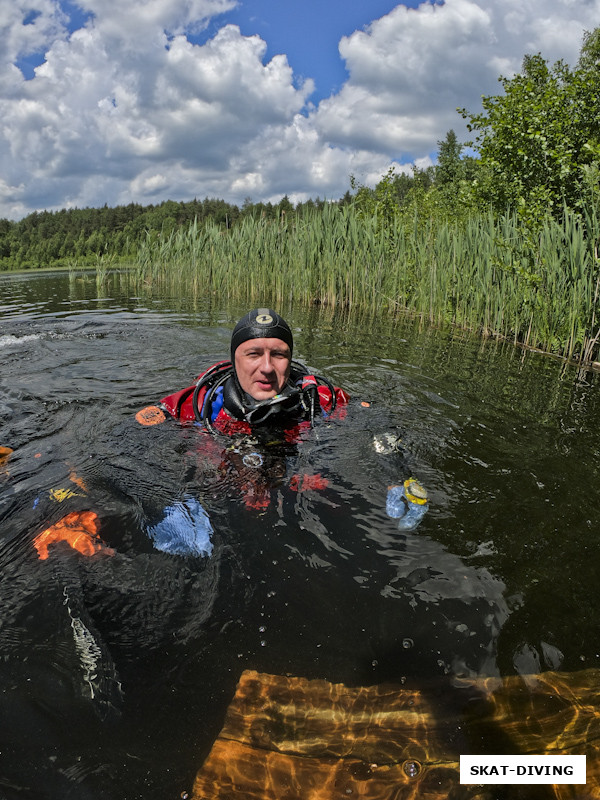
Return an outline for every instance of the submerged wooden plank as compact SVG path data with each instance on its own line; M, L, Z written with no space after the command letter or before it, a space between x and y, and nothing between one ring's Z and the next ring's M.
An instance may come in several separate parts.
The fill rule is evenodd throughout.
M459 758L461 753L552 754L586 754L587 758L587 786L560 785L544 787L543 798L600 798L600 672L590 670L572 674L555 673L499 679L463 680L427 692L388 686L350 688L340 684L246 671L242 675L219 736L195 780L193 800L328 800L343 797L377 800L437 800L443 798L494 798L496 788L459 785ZM524 797L528 787L503 787L503 797Z
M420 798L431 800L452 798L458 782L457 765L426 765L416 778L411 778L402 764L381 765L352 758L323 758L292 755L218 738L203 768L198 774L194 787L194 800L234 798L248 800L329 800L333 798L360 798L364 800L410 800Z

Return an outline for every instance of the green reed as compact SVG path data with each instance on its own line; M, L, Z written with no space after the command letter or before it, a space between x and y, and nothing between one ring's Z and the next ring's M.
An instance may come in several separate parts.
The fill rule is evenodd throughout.
M525 228L516 215L475 215L463 222L399 215L391 221L362 216L351 206L325 205L322 210L311 209L288 220L283 214L276 220L244 218L228 231L213 223L175 230L167 236L150 234L139 250L136 268L137 279L151 286L177 284L188 293L211 294L234 301L270 303L277 306L321 304L372 313L412 312L437 325L451 324L480 331L483 335L505 337L532 347L589 362L596 359L600 337L599 301L600 263L597 252L600 232L597 215L590 213L585 220L566 209L561 222L549 217L534 230Z

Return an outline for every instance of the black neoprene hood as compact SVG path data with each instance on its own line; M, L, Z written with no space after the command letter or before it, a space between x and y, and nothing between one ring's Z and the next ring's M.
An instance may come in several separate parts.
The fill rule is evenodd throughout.
M291 356L293 349L293 337L291 329L285 320L272 309L260 308L251 311L238 322L233 331L231 339L231 361L235 364L235 350L243 343L249 340L259 338L276 338L282 340L289 346Z

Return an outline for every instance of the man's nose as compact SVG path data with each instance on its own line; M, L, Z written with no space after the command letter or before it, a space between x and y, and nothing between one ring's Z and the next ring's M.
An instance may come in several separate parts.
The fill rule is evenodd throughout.
M264 373L272 372L274 368L271 356L269 353L265 353L261 360L261 367Z

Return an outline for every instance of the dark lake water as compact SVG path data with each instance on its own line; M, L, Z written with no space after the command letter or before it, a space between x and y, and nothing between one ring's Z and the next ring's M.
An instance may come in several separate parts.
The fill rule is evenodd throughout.
M245 506L234 469L216 469L203 452L204 438L193 425L138 426L135 411L192 382L200 371L227 355L232 326L247 309L207 300L138 292L125 274L113 274L102 286L89 274L0 275L0 445L15 451L0 471L0 720L0 798L167 800L191 789L194 776L222 726L224 713L243 669L324 679L354 686L393 682L413 686L465 676L504 676L552 670L571 672L600 666L598 583L600 511L598 378L545 356L457 332L441 332L415 322L334 315L324 310L279 309L294 329L296 357L352 394L347 418L319 423L303 445L278 457L264 476L272 494L269 507L259 511ZM197 498L208 512L213 529L211 557L184 558L156 551L147 532L165 508L187 496ZM58 545L46 560L39 559L32 540L70 511L94 510L103 540L114 552L87 557ZM416 531L402 532L385 513L386 487L413 475L428 489L431 508ZM327 489L297 493L289 485L294 473L318 473L328 480ZM402 452L381 455L373 446L374 437L387 431L401 434Z

